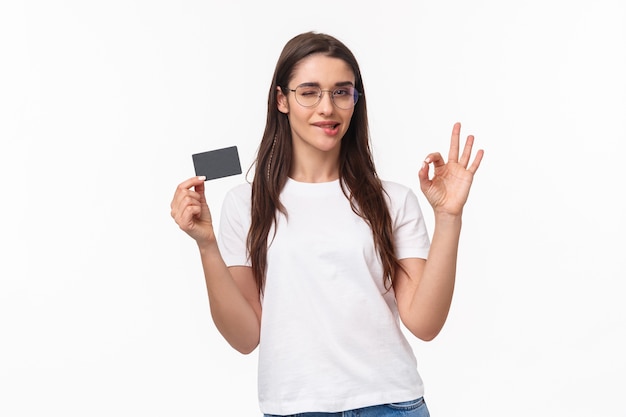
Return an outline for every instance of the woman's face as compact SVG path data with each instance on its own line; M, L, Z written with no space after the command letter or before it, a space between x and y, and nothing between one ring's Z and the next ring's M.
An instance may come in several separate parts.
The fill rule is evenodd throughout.
M299 104L296 100L295 92L291 91L285 96L279 88L277 104L278 110L287 115L290 123L294 152L304 151L305 153L316 152L331 153L338 157L339 153L341 140L348 129L354 110L353 106L347 109L342 109L333 104L330 91L323 91L320 103L311 107L305 107ZM318 86L323 90L328 90L332 91L340 87L354 87L355 76L350 66L343 60L319 54L315 54L305 58L296 65L294 73L287 87L292 90L301 85Z

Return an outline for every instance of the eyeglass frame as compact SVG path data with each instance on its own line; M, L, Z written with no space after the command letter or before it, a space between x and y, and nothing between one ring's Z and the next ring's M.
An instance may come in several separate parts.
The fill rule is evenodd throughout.
M330 93L331 100L333 104L338 108L344 110L348 110L351 108L355 107L358 102L358 98L363 95L358 89L352 85L347 86L352 88L356 94L353 95L354 101L353 106L346 108L339 107L335 102L333 93L338 90L342 88L342 86L336 86L334 90L323 89L317 85L310 85L305 83L298 85L295 89L291 89L288 87L283 87L287 90L295 93L298 88L303 87L315 87L319 89L320 93L318 96L318 100L315 104L309 105L304 105L299 102L295 94L295 99L298 104L303 107L307 108L311 108L317 106L321 102L324 92Z

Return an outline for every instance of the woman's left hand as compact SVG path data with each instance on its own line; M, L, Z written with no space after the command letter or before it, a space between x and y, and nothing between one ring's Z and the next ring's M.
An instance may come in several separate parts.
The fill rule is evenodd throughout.
M436 214L461 215L463 207L467 200L475 172L479 167L484 153L483 149L477 152L473 162L469 165L474 139L472 135L468 136L462 153L459 160L460 123L456 123L453 128L447 164L440 153L432 153L427 156L418 174L422 191L433 208ZM434 174L432 180L429 175L429 167L431 163L434 168Z

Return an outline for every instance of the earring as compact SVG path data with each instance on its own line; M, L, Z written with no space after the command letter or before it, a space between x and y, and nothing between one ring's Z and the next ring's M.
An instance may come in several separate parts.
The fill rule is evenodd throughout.
M267 179L269 183L270 175L270 171L274 153L274 151L277 139L277 135L275 135L273 141L267 168Z

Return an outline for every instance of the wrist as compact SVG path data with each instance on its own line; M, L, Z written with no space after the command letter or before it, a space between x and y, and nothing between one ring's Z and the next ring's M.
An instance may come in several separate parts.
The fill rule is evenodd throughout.
M199 250L201 254L204 254L212 252L218 249L217 240L213 234L211 234L211 236L205 239L196 241Z
M447 212L443 212L435 211L434 214L434 219L436 224L445 225L456 225L460 226L462 223L462 213L458 213L456 214Z

